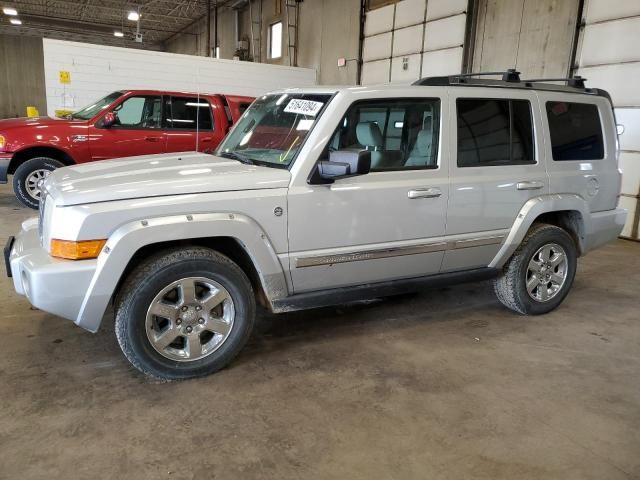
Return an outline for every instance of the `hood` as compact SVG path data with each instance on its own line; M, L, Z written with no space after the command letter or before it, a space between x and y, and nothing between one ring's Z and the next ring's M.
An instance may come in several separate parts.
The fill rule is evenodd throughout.
M234 160L196 152L190 153L149 155L96 162L62 168L55 171L46 179L45 187L57 206L63 206L139 198L145 198L161 196L243 190L285 188L289 185L290 175L288 170L261 166L247 165Z
M33 128L39 126L46 126L54 124L58 126L66 124L70 124L87 123L79 120L74 120L54 118L43 116L45 117L29 118L25 117L0 120L0 132L25 127Z

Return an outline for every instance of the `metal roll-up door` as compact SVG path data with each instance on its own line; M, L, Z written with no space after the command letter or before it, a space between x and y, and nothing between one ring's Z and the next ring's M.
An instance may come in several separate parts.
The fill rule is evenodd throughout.
M370 11L366 15L364 34L362 84L391 83L410 83L424 76L453 74L462 72L463 53L466 25L466 14L467 0L403 0L394 4Z

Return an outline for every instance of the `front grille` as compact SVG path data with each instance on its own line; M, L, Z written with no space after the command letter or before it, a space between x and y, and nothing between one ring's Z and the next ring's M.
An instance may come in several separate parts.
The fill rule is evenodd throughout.
M38 227L39 235L41 246L44 246L43 241L44 243L43 225L46 205L47 193L43 186L40 186L39 214Z

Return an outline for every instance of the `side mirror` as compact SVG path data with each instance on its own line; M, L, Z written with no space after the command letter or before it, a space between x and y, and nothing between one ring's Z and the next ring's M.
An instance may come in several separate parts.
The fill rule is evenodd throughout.
M356 151L340 150L342 151L332 151L329 155L329 161L322 161L318 162L316 176L318 181L312 183L330 183L337 179L359 175L363 175L369 173L371 166L371 152L366 150Z
M117 114L114 112L107 112L103 118L102 125L105 128L109 128L115 124L117 119Z

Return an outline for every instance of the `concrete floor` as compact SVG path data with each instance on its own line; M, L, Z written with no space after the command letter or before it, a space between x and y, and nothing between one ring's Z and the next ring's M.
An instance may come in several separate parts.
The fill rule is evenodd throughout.
M543 317L527 318L514 315L499 305L488 283L471 284L361 305L277 316L261 315L253 340L231 367L206 379L166 384L151 384L129 367L114 338L112 319L94 336L67 321L30 308L26 300L15 295L7 278L0 279L4 309L0 329L0 479L66 478L197 479L267 478L414 479L624 479L640 477L640 244L620 240L582 259L573 291L558 311ZM2 244L32 212L18 207L9 187L0 188L0 230Z

